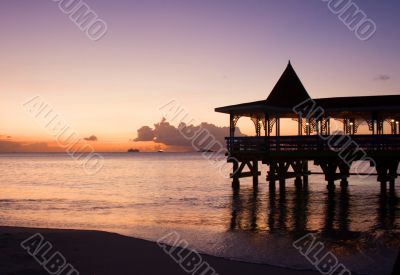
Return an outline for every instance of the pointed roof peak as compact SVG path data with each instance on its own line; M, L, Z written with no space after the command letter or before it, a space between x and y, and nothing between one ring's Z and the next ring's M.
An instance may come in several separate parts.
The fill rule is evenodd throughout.
M285 70L273 89L267 99L266 104L279 107L293 107L306 100L310 98L310 97L296 73L289 59L289 62Z

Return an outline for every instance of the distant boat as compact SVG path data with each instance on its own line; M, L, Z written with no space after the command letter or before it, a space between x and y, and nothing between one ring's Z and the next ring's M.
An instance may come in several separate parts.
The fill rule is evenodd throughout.
M202 150L198 150L197 152L204 153L211 153L216 152L210 149L200 149Z
M161 149L156 152L160 153L163 153L165 151Z
M137 149L134 149L132 148L127 151L129 153L137 153L141 152Z

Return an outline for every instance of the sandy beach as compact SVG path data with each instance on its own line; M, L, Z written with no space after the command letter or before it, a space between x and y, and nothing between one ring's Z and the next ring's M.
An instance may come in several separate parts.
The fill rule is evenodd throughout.
M96 231L45 229L11 227L0 227L0 258L2 263L0 267L0 274L14 274L18 275L27 274L37 275L42 274L49 274L19 245L22 241L34 234L41 233L47 240L51 242L55 249L61 252L70 264L78 270L80 274L94 274L98 275L121 274L188 274L177 264L155 243L111 233ZM263 265L239 262L215 257L202 255L203 259L215 269L218 274L227 274L231 275L242 274L270 274L291 275L320 274L315 271L299 271Z

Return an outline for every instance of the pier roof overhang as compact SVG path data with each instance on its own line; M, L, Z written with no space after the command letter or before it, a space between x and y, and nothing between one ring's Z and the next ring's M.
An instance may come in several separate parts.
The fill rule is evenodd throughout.
M400 95L388 95L384 96L349 97L327 98L314 99L316 107L321 107L327 115L338 117L348 117L349 114L355 115L359 114L359 115L379 113L394 114L400 115ZM273 106L267 104L266 100L258 101L216 108L215 111L221 113L232 114L251 117L256 115L268 113L272 115L275 114L286 117L297 117L297 115L293 109L293 108Z
M306 101L311 99L303 85L289 62L288 66L283 74L266 100L252 102L216 108L215 112L251 117L264 117L266 113L272 116L276 116L290 118L297 118L298 116L294 109L298 105ZM314 108L321 107L327 116L338 118L347 118L350 116L354 117L389 116L400 118L400 95L385 95L381 96L364 96L346 97L324 98L314 99L315 104Z

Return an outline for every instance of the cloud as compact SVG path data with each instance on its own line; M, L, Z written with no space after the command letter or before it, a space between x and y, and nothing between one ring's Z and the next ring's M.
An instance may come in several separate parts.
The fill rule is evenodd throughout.
M181 123L178 127L172 125L163 118L161 122L154 124L154 127L144 126L138 129L138 136L134 141L138 142L141 141L152 141L169 146L174 146L185 147L192 150L203 149L209 145L215 144L211 147L218 150L216 142L225 146L225 137L229 135L229 127L219 127L213 124L206 123L204 122L197 126L191 125L186 125L185 123ZM237 127L235 134L237 136L244 136Z
M98 141L98 139L95 135L91 135L91 136L84 138L84 140L89 141L95 141L93 142Z
M16 142L8 141L4 140L0 140L0 152L4 153L19 152L21 149L21 144L20 144Z
M391 76L390 76L386 74L382 74L378 76L374 79L376 80L379 81L386 81L391 79Z
M51 147L45 142L32 143L20 142L5 140L0 140L0 152L3 153L30 152L30 153L35 152L63 152L62 148L55 147Z
M11 136L2 134L0 134L0 152L4 153L4 152L8 153L9 152L16 152L20 150L22 146L20 143L9 140L11 139Z
M144 126L137 130L138 136L134 141L151 141L155 138L153 130L148 126Z

